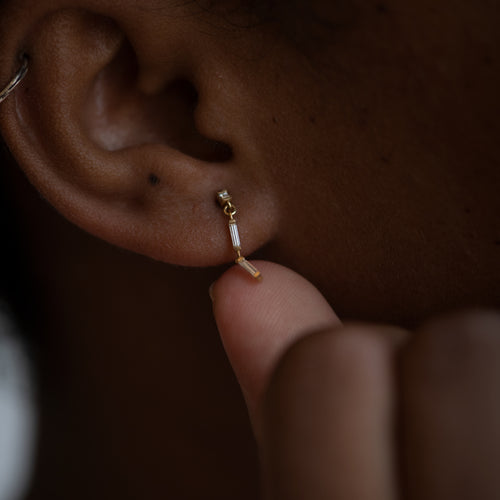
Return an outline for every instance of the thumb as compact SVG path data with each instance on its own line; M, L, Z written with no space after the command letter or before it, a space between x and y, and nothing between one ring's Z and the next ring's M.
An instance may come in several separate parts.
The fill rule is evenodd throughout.
M260 261L255 263L264 277L261 282L251 279L237 266L230 269L212 286L211 293L215 318L224 346L245 398L254 429L261 399L265 391L274 368L286 350L301 337L322 330L340 325L340 321L320 292L304 278L287 268L270 262Z

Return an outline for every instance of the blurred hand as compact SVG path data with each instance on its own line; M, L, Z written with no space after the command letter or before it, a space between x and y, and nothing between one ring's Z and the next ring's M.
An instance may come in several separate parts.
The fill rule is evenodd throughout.
M265 492L270 499L390 500L398 498L426 500L500 499L500 316L490 312L467 312L435 319L413 333L386 325L355 324L343 325L320 293L306 280L289 269L266 262L257 262L265 278L261 283L250 281L239 268L229 269L212 288L215 316L224 345L242 389L261 452Z

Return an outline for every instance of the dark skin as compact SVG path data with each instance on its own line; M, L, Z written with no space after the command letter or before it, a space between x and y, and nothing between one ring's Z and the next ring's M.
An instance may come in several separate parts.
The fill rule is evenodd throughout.
M22 87L1 107L1 133L26 177L61 214L54 212L14 169L11 176L19 219L44 313L39 323L42 427L38 467L31 498L256 498L258 489L256 452L238 388L217 335L205 289L222 271L216 266L232 259L224 217L214 200L215 191L225 186L234 193L245 251L296 269L326 297L290 272L263 262L264 282L257 286L236 270L228 272L213 288L216 318L223 341L250 410L251 422L262 452L265 484L273 498L397 498L399 488L417 498L495 498L499 490L494 467L499 454L498 423L498 365L498 319L483 312L424 322L449 310L471 306L496 307L500 300L498 127L500 74L497 64L499 7L486 2L408 3L403 6L366 2L312 2L291 15L285 7L275 15L281 22L254 23L243 15L224 20L220 12L201 14L191 3L178 8L167 2L103 2L62 0L55 2L11 2L2 7L0 81L8 81L21 47L31 53L30 72ZM395 428L405 430L396 448L391 437ZM341 327L337 317L366 322ZM396 324L410 330L373 325L377 321ZM203 266L202 271L169 265Z

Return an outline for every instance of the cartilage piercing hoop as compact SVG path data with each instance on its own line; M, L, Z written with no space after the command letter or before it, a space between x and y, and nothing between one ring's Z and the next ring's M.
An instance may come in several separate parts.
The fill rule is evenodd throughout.
M22 61L21 67L11 80L0 92L0 103L2 103L14 90L17 86L24 78L28 70L28 59L26 55L24 55Z
M254 278L258 280L262 280L262 275L259 270L242 256L241 249L241 245L239 233L236 221L234 217L237 211L235 206L232 202L232 198L227 190L222 190L217 193L217 200L223 209L224 213L229 219L228 226L233 248L237 255L235 262L238 264Z

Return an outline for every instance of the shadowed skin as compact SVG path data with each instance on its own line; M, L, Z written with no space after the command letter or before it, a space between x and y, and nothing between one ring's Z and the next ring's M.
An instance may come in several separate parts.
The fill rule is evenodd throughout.
M218 315L222 338L248 402L255 432L262 437L274 426L275 400L293 408L294 398L280 399L288 379L296 389L303 380L294 360L309 366L308 353L338 354L318 330L332 330L338 319L397 324L412 329L436 314L469 306L497 307L500 300L500 221L498 128L500 73L498 67L500 7L493 2L416 2L324 1L281 3L254 13L220 2L210 11L200 2L104 0L10 0L0 5L0 83L12 78L21 48L30 54L30 71L17 92L1 105L0 132L14 159L1 162L12 211L39 315L34 327L39 363L40 442L30 499L179 498L255 499L259 493L257 451L245 403L216 329L207 290L235 257L227 233L227 221L215 200L215 192L225 186L234 195L244 254L279 263L300 274L263 262L262 290L273 292L265 300L233 269L214 287L215 307L231 302L232 306ZM371 360L375 371L344 371L359 397L351 405L381 411L373 422L384 427L386 406L362 398L375 393L389 406L395 397L386 369L402 351L397 340L388 342L363 331L356 337L354 367ZM416 396L404 403L408 415L436 380L450 381L462 359L456 351L449 368L432 372L422 389L414 383L427 364L450 350L431 343L420 347L406 377ZM286 357L269 404L267 424L256 424L263 394L280 355L306 333L318 333ZM421 413L428 427L412 430L412 444L441 435L437 417L461 406L458 397L432 414ZM262 350L247 358L248 345L228 326L260 326ZM472 438L486 447L491 421L467 427L467 411L454 430L473 429ZM469 366L472 381L486 382L497 376L479 363ZM391 467L378 475L381 499L392 496ZM406 458L419 471L428 450L420 449ZM438 485L426 498L439 498L441 485L426 468L427 486ZM325 409L342 416L326 397L308 401ZM354 446L350 462L335 455L336 463L356 463L358 448ZM269 322L279 326L276 344L266 344L274 331ZM277 434L276 452L282 453L285 434ZM464 450L473 458L476 450L468 440ZM288 464L265 452L270 464ZM298 331L286 323L294 312L294 325L304 324ZM321 373L330 381L329 362ZM468 398L480 392L467 385ZM464 464L449 461L453 472Z

